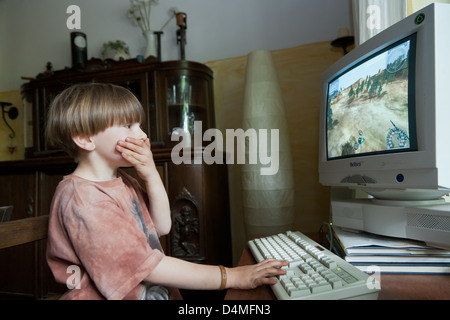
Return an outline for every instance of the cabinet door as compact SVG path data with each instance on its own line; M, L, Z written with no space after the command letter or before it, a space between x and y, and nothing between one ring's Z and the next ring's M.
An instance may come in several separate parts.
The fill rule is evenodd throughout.
M192 262L203 263L207 262L206 251L206 233L207 233L205 221L207 213L203 209L204 204L202 200L204 199L202 165L176 165L170 162L169 167L169 198L171 207L172 227L170 235L171 239L171 255Z
M144 131L148 136L153 145L161 144L161 138L158 129L158 114L155 99L155 86L154 73L150 71L151 72L144 72L133 74L126 74L119 76L112 76L108 74L105 74L100 77L97 77L92 81L104 83L112 83L126 88L132 92L139 100L143 106L146 117L141 125Z
M227 175L226 165L184 164L177 165L169 163L169 197L171 204L172 225L171 236L171 251L172 256L186 260L201 263L231 265L231 243Z
M158 102L160 114L160 120L161 130L164 137L166 145L170 147L175 145L180 140L178 136L181 132L192 136L194 133L194 124L196 121L201 124L201 135L208 129L214 127L214 112L212 86L212 71L206 66L190 62L170 62L163 63L157 72L159 97Z
M38 153L34 155L36 156L41 152L45 154L45 152L56 149L49 145L45 134L45 130L47 121L47 117L48 111L53 101L58 94L65 89L70 86L70 83L62 84L58 83L47 87L42 87L38 89L39 95L37 108L37 121L34 121L35 126L34 133L35 137L34 138L34 150Z

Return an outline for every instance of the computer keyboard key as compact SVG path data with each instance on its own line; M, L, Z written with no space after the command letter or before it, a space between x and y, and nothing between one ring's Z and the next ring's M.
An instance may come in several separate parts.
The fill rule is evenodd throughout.
M330 284L326 283L316 283L311 286L311 292L314 293L318 293L328 291L332 289L332 286Z
M331 283L331 284L334 290L335 289L342 287L343 285L342 281L338 279L332 279L328 281Z
M311 290L310 292L309 288L296 288L296 289L291 291L290 294L290 296L294 298L298 298L308 296L312 295L311 294Z

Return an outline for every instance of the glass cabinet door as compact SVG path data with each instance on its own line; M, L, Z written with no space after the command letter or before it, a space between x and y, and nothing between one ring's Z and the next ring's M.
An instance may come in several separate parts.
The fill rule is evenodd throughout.
M168 111L169 133L170 135L174 134L178 129L190 134L194 134L194 122L199 120L202 124L202 129L206 129L210 126L207 120L207 103L205 100L205 92L207 92L207 82L202 79L182 75L180 76L171 76L167 78L167 105Z
M98 82L112 83L124 87L132 92L138 99L141 103L145 113L146 117L141 124L141 127L149 138L153 146L158 145L160 138L157 133L157 122L158 122L155 105L154 81L151 73L142 73L138 74L131 74L126 76L116 77L108 76L98 80Z

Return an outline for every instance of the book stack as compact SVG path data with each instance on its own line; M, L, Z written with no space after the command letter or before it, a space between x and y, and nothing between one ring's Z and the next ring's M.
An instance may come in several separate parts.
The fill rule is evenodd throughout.
M375 272L386 273L431 273L450 274L450 250L446 250L427 246L424 242L380 236L364 232L354 232L335 227L332 227L332 234L329 239L333 251L348 262L365 272L371 273Z

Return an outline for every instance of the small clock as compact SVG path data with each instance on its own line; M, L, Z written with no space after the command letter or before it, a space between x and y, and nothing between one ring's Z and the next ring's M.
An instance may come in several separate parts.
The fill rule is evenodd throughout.
M74 39L74 44L80 48L84 48L83 49L87 47L87 45L86 38L80 35L77 35Z
M87 60L87 39L86 34L85 34L81 32L72 32L71 35L71 44L72 62L72 66L74 67L78 65L84 65Z

